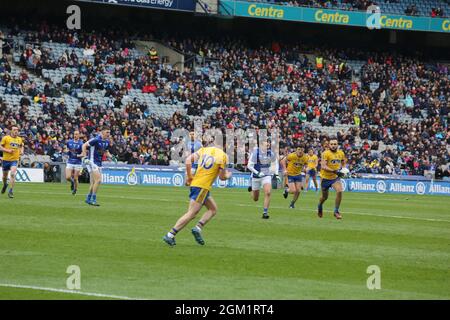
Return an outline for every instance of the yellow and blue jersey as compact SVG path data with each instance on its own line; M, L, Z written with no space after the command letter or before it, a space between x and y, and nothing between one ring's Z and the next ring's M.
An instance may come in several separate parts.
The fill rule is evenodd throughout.
M346 160L346 156L342 150L338 150L334 152L328 149L322 153L322 160L326 160L326 165L331 169L335 171L337 171L341 169L343 164ZM333 180L337 178L337 174L321 169L320 174L320 175L322 179Z
M314 154L314 155L311 156L307 155L307 166L308 170L313 170L317 169L318 163L318 156Z
M195 187L203 189L210 190L212 185L219 174L221 169L225 169L227 164L227 155L220 149L216 147L201 147L196 153L198 156L198 167L191 183L191 187Z
M20 154L23 143L22 138L18 137L14 138L8 135L3 137L0 143L0 144L3 148L10 149L14 152L10 153L3 152L3 161L7 161L10 162L15 161L19 161L21 154Z
M307 155L298 156L297 153L294 152L287 155L287 166L286 170L288 176L297 176L301 174L305 165L307 164Z

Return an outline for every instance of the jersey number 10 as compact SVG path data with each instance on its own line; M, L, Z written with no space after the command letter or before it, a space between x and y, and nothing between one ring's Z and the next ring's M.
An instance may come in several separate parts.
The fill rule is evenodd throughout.
M207 170L211 168L214 164L215 158L211 156L204 156L201 162L201 167L202 167Z

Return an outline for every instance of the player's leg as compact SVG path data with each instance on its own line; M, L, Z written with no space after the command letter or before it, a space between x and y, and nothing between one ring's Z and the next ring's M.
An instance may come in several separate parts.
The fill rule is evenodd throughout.
M297 181L293 183L293 197L291 202L289 208L295 208L295 204L299 197L301 192L302 182Z
M251 185L252 191L251 196L252 198L255 202L259 200L260 191L262 179L260 178L252 178L251 181Z
M184 228L190 221L194 219L197 214L201 209L203 205L203 203L191 199L187 212L179 218L172 229L164 236L163 240L172 247L176 244L175 239L176 234Z
M313 176L313 181L316 191L317 193L318 191L318 184L316 175Z
M319 200L318 209L318 216L321 218L323 215L323 204L328 198L329 192L329 188L330 186L328 185L326 180L322 179L321 184L321 196Z
M80 170L76 168L73 171L73 178L74 188L73 186L72 194L75 195L78 189L79 182Z
M95 169L97 170L93 170L93 175L92 173L93 179L93 181L91 195L91 204L93 205L97 205L97 194L99 187L101 183L101 172L100 168Z
M311 177L309 173L306 174L305 185L305 189L304 187L305 192L307 192L309 188L309 185Z
M263 178L263 180L264 202L263 215L263 219L268 219L269 217L268 212L270 204L271 198L271 193L272 189L271 178L270 176L267 176Z
M333 183L332 187L335 189L336 193L335 205L334 212L334 216L338 219L342 219L342 217L339 211L339 209L342 199L343 187L341 181L338 179L337 181Z
M283 182L284 188L283 196L286 200L287 199L289 191L288 178L288 177L286 174L283 178Z
M1 194L4 194L6 192L8 185L8 176L10 168L6 164L4 160L3 165L3 169L2 167L3 172L2 179L3 184L1 192Z
M205 243L201 234L202 230L207 223L216 215L217 209L217 205L213 198L212 197L208 197L204 204L208 210L204 213L202 217L197 224L192 230L192 234L193 234L195 239L200 245L204 245Z
M65 172L65 176L67 181L70 182L71 186L71 191L73 191L74 187L73 172L74 170L72 165L68 164L67 164Z
M8 197L10 198L14 198L13 191L15 185L17 170L17 163L15 162L13 162L13 164L10 169L10 188L8 193Z

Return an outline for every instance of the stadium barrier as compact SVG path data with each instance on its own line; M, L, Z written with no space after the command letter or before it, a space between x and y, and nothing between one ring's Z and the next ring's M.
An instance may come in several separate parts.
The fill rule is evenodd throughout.
M426 31L448 33L450 30L450 19L446 18L417 17L402 15L386 14L382 13L378 16L364 12L302 7L297 7L260 3L230 0L221 0L220 14L224 15L281 20L314 23L320 23L351 26L366 27L368 22L376 18L380 28L385 29L420 31Z
M133 186L137 185L152 186L167 186L180 187L185 185L185 175L183 169L174 167L145 166L141 167L123 166L115 167L104 167L102 171L102 183L108 184L129 185ZM430 195L446 195L450 196L450 182L427 180L401 180L396 177L396 179L374 179L354 178L342 179L345 192L363 192L382 193L407 194ZM221 188L247 188L250 184L250 174L234 171L231 179L226 181L215 180L214 187ZM313 182L310 181L309 189L314 189ZM317 182L321 183L319 177Z
M16 176L16 182L35 183L43 183L44 181L44 171L43 169L35 168L18 168ZM0 174L3 174L3 171L0 167Z

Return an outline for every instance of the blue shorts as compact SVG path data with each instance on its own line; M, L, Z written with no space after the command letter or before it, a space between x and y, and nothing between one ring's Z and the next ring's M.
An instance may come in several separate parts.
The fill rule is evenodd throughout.
M321 182L321 188L326 191L330 188L331 188L334 183L340 181L340 178L336 178L334 179L330 179L332 180L326 179L322 179Z
M301 183L303 179L303 176L301 175L292 176L288 175L288 183Z
M208 198L210 194L209 190L198 187L190 187L190 192L189 197L190 199L203 205Z
M3 161L2 163L2 167L4 171L10 171L11 169L11 167L17 167L18 161Z
M316 176L316 169L309 169L311 170L307 170L309 171L307 172L309 176L314 177Z

